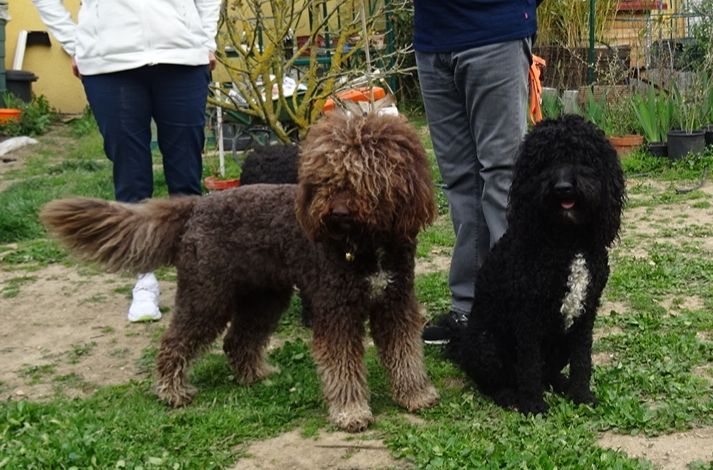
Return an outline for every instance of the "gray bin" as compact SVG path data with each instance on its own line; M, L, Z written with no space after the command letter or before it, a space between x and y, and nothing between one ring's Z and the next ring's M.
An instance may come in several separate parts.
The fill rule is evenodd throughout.
M34 73L22 70L6 70L6 89L18 98L27 103L29 103L32 99L32 82L36 81L38 78Z

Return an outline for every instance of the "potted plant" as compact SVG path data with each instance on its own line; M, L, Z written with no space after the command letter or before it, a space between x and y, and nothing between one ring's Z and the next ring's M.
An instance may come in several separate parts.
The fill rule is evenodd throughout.
M705 127L704 125L703 129L705 132L704 138L706 146L713 146L713 83L710 82L713 78L707 76L706 89L706 94L704 104L704 110L703 114Z
M636 94L632 96L631 106L638 123L647 143L647 149L653 156L665 156L668 154L667 149L667 138L668 132L671 127L671 121L673 113L673 105L671 100L665 92L658 93L650 86L646 94Z
M597 99L592 92L588 89L585 104L585 116L603 130L620 157L624 157L634 149L643 144L643 136L632 133L633 125L630 111L628 104L624 107L623 103L628 103L628 100L622 100L620 96L615 97L609 101L606 96Z
M668 150L669 158L677 160L691 153L701 153L705 148L705 131L701 129L701 123L704 106L703 91L701 77L694 75L692 82L685 87L680 87L674 82L671 97L673 105L673 121L677 128L668 131Z
M543 89L541 106L542 112L544 118L557 118L564 112L563 107L563 102L556 89L548 88Z

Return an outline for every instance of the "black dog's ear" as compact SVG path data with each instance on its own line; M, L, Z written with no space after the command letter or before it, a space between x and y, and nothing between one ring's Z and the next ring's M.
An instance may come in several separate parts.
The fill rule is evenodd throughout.
M603 164L602 173L604 190L602 196L603 199L598 231L600 238L599 242L603 246L610 246L618 238L621 222L622 213L626 200L626 193L624 176L617 153L607 140L602 145L602 154Z
M518 150L513 173L513 179L509 192L506 213L508 222L511 226L515 221L525 224L530 224L537 220L537 212L533 209L533 205L536 201L535 195L538 190L539 182L531 176L536 174L538 165L548 161L551 151L550 145L551 141L550 131L544 128L550 124L550 119L541 122L526 135ZM513 198L513 194L517 194L519 197ZM528 219L532 222L524 222Z

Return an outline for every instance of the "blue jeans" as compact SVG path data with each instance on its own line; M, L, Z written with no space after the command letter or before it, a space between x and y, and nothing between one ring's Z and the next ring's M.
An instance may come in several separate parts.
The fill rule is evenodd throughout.
M84 88L91 108L104 140L104 149L107 156L113 163L113 177L116 200L124 202L137 202L151 197L153 193L153 173L151 151L151 118L156 122L158 143L163 159L163 167L170 195L201 194L202 152L204 141L205 112L210 74L207 66L190 66L159 64L130 70L82 77Z
M506 210L509 189L512 181L512 171L518 148L527 128L526 116L528 101L528 73L531 55L529 38L483 46L452 53L430 53L416 52L417 67L427 120L435 154L444 185L456 237L449 273L449 288L451 292L451 310L462 315L471 314L477 270L492 246L507 229Z

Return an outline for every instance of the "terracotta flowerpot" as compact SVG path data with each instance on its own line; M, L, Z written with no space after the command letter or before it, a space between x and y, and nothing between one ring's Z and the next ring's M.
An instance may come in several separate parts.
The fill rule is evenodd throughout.
M240 180L236 178L232 179L222 179L218 177L214 176L207 176L203 182L205 187L211 192L216 191L224 190L236 187L240 185Z
M630 135L614 136L610 136L609 140L616 150L620 158L626 155L636 148L643 144L643 136L634 134L628 134Z
M0 108L0 125L8 122L15 121L19 120L21 113L21 109L9 108Z

